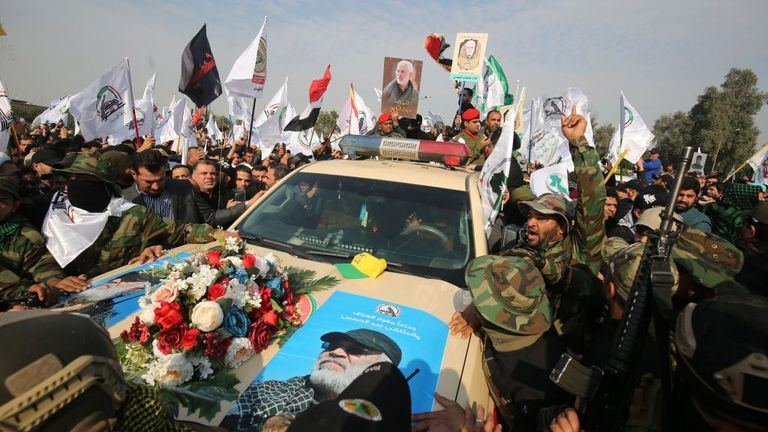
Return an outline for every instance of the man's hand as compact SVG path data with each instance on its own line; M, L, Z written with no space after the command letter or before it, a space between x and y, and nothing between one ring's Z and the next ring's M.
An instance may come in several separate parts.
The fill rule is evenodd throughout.
M280 163L284 165L289 165L289 163L288 163L292 156L290 152L289 151L285 151L287 152L281 157Z
M397 128L399 125L399 111L395 106L391 106L393 107L390 107L390 111L394 128Z
M240 204L240 201L238 201L230 199L231 200L228 200L226 207L228 209L237 205Z
M561 116L561 124L563 135L572 143L583 137L587 126L586 119L582 116L576 113L576 109L574 105L570 116Z
M153 261L163 255L164 250L163 246L159 245L151 246L144 249L144 251L138 256L130 260L128 264L145 264Z
M155 140L154 136L149 136L144 139L144 140L142 144L137 151L137 152L141 152L152 149L154 147L155 141Z
M464 311L454 313L448 326L451 333L451 335L459 336L463 339L467 339L474 331L479 328L479 319L477 314L477 310L474 304L470 304Z
M440 395L435 392L435 398L439 405L443 406L445 410L424 413L420 413L412 415L412 421L417 422L411 431L450 432L501 432L501 425L495 425L491 416L485 419L485 411L482 405L478 405L476 412L469 407L463 409L459 404Z
M54 280L49 282L50 285L54 287L60 291L67 292L79 292L84 290L90 287L90 283L88 283L86 275L83 274L78 277L71 276L61 280Z
M28 291L36 294L39 300L47 306L51 305L57 301L59 296L59 291L55 288L44 283L39 284L35 284L29 287Z
M575 410L570 408L561 413L550 423L549 428L551 432L580 432L580 424L578 416Z

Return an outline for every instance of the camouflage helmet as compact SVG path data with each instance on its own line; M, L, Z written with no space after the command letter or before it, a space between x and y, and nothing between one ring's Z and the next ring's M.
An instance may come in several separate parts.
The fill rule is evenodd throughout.
M117 169L113 163L97 154L92 154L81 154L77 156L71 165L67 168L55 169L54 172L58 174L76 174L89 175L97 178L112 186L119 195L122 189L117 185L116 181L118 174Z
M724 286L733 284L735 275L739 273L744 263L743 253L731 243L713 234L694 228L687 228L680 236L672 248L671 255L677 266L683 269L690 275L694 282L705 287L713 289L722 284Z
M623 238L613 237L606 240L603 245L602 252L603 260L610 269L610 276L616 287L616 293L625 303L628 298L642 259L645 245L641 243L628 244ZM674 277L674 284L671 291L672 295L677 291L679 279L679 274L677 268L674 263L670 262L670 269Z
M566 235L570 230L570 223L572 212L572 205L562 196L555 194L548 193L537 197L533 200L520 202L518 206L523 214L527 215L529 210L548 215L555 215L564 223Z
M552 320L552 313L547 296L544 278L530 259L522 257L506 257L487 255L473 260L467 267L465 278L472 295L474 304L482 317L491 323L507 331L521 335L537 335L549 330Z
M0 191L4 191L12 195L18 199L20 196L20 190L19 182L18 178L14 175L0 175Z

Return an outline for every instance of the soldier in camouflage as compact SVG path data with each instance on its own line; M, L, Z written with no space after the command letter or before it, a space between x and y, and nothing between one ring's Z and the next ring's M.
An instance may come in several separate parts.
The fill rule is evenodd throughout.
M151 255L156 256L163 247L175 247L190 243L205 243L213 241L214 228L205 224L181 224L155 215L142 206L135 205L122 211L121 216L109 216L103 229L94 242L64 268L68 274L84 274L91 277L110 271L127 264L134 258L151 250ZM73 206L94 213L104 212L112 200L120 196L120 188L115 182L116 173L110 163L96 155L83 155L78 156L69 168L56 171L65 176L68 196ZM54 196L49 214L55 209L58 201L62 201L62 197Z
M473 302L464 312L455 314L449 326L453 334L460 334L466 338L473 331L477 332L484 342L483 371L495 402L511 430L532 430L537 412L543 407L568 402L570 397L554 385L548 378L549 373L565 350L552 327L552 310L546 291L546 285L541 273L528 257L504 257L488 255L474 259L467 268L465 275Z
M35 295L40 304L50 305L57 299L60 291L80 291L89 287L88 283L79 278L67 277L51 255L47 251L43 237L21 216L16 213L20 203L18 179L14 175L0 176L0 311L11 308L18 309L35 303Z
M551 300L556 306L556 317L562 333L571 348L580 349L585 339L594 328L595 319L601 312L603 305L600 295L597 277L601 263L601 247L605 235L604 214L605 188L602 183L603 177L598 165L599 157L595 149L590 147L584 137L586 122L584 117L575 113L575 107L571 114L561 120L563 134L568 139L575 171L578 196L573 202L567 202L564 197L553 194L544 194L533 200L520 203L521 212L528 215L528 249L510 249L504 254L528 256L533 259L545 279Z

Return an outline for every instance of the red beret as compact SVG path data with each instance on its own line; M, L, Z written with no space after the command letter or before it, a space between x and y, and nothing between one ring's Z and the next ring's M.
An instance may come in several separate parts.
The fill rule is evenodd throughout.
M378 121L378 123L384 123L392 120L392 118L390 113L383 113L379 116Z
M470 108L462 113L462 120L467 121L478 119L480 116L480 111L474 108Z

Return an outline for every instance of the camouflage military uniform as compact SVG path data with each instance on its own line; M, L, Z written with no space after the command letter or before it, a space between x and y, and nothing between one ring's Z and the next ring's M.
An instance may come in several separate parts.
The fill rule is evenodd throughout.
M129 260L137 256L148 246L161 245L168 247L175 247L190 243L204 243L213 241L214 228L205 224L179 224L172 220L163 218L152 213L145 207L136 205L124 211L120 217L110 216L98 238L73 261L65 267L66 272L73 275L85 274L91 277L110 271L127 264ZM93 155L79 155L69 168L56 171L63 174L83 174L96 177L110 185L119 196L121 189L115 182L115 169L107 160Z
M45 283L54 279L62 279L66 277L58 264L47 250L43 236L37 231L22 217L17 214L13 214L0 223L0 296L4 300L18 299L24 295L30 285L37 283ZM0 190L7 192L19 199L19 186L15 178L7 177L0 177Z
M486 139L483 133L481 132L474 136L471 135L465 131L462 132L453 137L452 141L465 143L468 147L470 151L470 157L467 163L482 166L485 162L485 149L481 142Z
M66 276L58 264L48 251L43 236L20 216L14 215L0 224L0 241L2 245L0 252L0 295L5 300L17 299L23 296L30 285L37 283L45 283L55 279L64 279Z
M564 350L556 334L551 330L552 314L543 277L532 261L524 257L503 257L487 255L473 260L467 268L465 277L473 298L473 303L480 316L484 343L483 356L483 372L495 403L512 430L529 430L535 422L536 412L545 406L567 402L570 397L549 381L549 371L554 367Z
M166 247L176 247L186 244L206 243L214 240L213 235L215 228L205 224L179 224L172 220L160 217L152 213L144 207L137 205L123 212L122 217L110 217L102 232L94 243L79 255L73 262L66 266L65 270L72 275L84 274L91 277L110 271L127 264L129 260L137 256L148 246L159 245Z
M550 297L557 302L557 318L562 326L561 331L569 341L569 345L574 348L579 348L592 329L595 317L600 313L603 304L597 275L602 261L601 256L602 243L605 236L604 214L605 188L602 184L603 176L598 166L599 156L595 149L588 146L586 139L582 138L571 144L570 148L575 170L578 198L567 204L564 199L555 195L543 195L532 201L520 203L521 207L527 207L542 213L554 213L565 217L569 212L568 206L575 204L573 216L573 228L569 230L562 241L541 245L537 251L541 257L538 265L550 291Z

